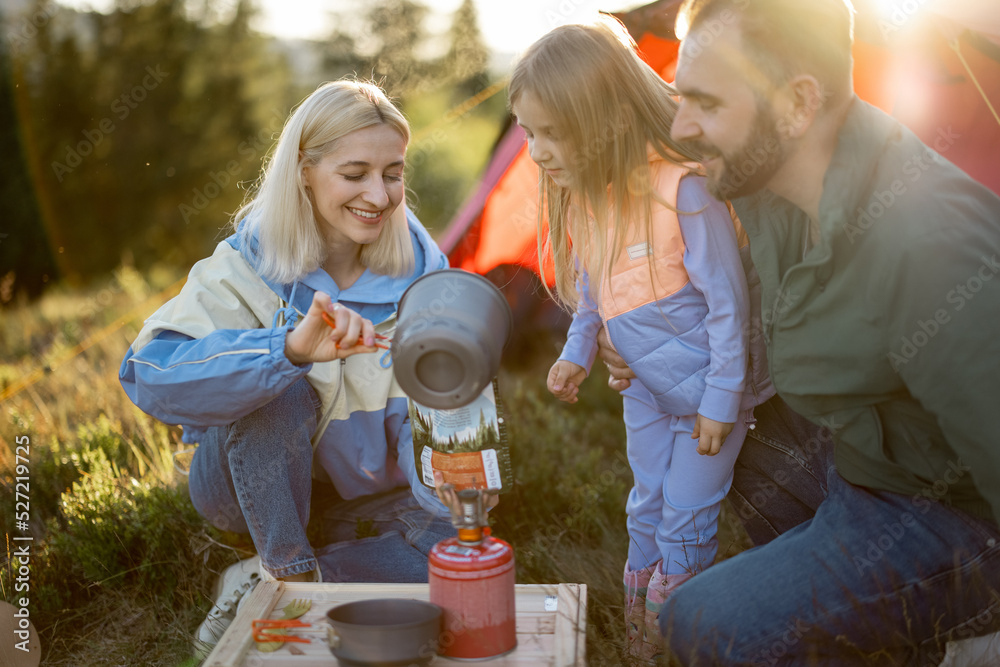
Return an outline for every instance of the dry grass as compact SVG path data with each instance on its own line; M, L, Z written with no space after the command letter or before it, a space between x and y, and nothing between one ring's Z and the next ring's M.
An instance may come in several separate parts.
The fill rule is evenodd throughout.
M159 269L146 278L127 268L86 289L56 289L38 303L6 308L0 321L0 411L0 436L8 444L25 435L30 438L31 534L36 538L31 573L31 619L39 630L45 665L191 665L191 636L211 604L210 593L218 572L245 555L235 548L250 546L235 536L219 534L201 521L187 500L185 479L174 471L172 455L183 449L178 428L164 426L132 406L116 379L122 356L145 318L176 286L179 272ZM550 340L528 351L520 350L500 381L508 412L516 485L495 513L495 533L515 545L520 583L577 582L588 584L588 652L592 665L626 664L620 570L627 548L623 506L631 480L625 462L620 398L608 389L599 373L590 379L577 406L562 406L544 391L543 376L556 348ZM743 548L742 536L722 520L722 553L730 556ZM0 562L0 588L5 599L13 599L10 557ZM0 469L8 472L13 464L13 447L0 450ZM8 536L16 534L9 511L0 515L0 524ZM0 503L13 506L13 489L3 485ZM150 525L136 527L120 522L122 513ZM138 553L144 543L155 544L148 553ZM102 525L112 537L98 539ZM98 522L83 531L80 521ZM108 553L112 562L94 564Z
M607 377L600 365L582 387L579 404L560 404L544 388L544 375L554 357L554 344L519 363L517 369L501 377L501 389L509 417L515 486L495 512L495 534L511 541L515 548L520 583L574 582L588 585L587 652L591 665L633 665L625 649L622 571L627 554L628 537L625 526L625 501L632 482L625 455L625 436L620 397L606 386ZM747 535L724 506L719 526L719 559L730 557L751 546Z
M148 556L148 563L108 562L103 576L81 576L91 546L83 529L79 535L79 558L72 552L76 536L64 511L74 482L94 480L98 474L86 452L100 448L121 477L125 490L160 488L164 505L186 498L184 478L174 472L171 455L182 448L179 429L167 427L134 408L117 381L118 365L142 321L157 306L147 301L175 283L180 274L165 269L152 272L148 281L128 267L84 290L57 288L39 302L5 308L0 323L0 392L4 392L0 437L12 446L0 450L0 470L12 471L15 439L29 437L30 533L35 538L30 566L31 620L40 633L44 665L178 665L190 652L190 636L210 602L206 596L216 576L205 567L219 571L226 561L225 550L213 545L214 533L200 526L175 550ZM172 569L190 572L164 593L164 584L150 573ZM8 547L0 578L4 599L14 600ZM20 535L6 511L0 519L6 536ZM1 488L4 506L13 506L13 488ZM179 563L179 557L200 553L202 562Z

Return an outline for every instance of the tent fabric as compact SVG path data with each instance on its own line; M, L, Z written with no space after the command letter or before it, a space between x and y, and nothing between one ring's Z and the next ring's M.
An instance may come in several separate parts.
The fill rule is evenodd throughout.
M1000 12L985 7L994 3L977 0L939 0L914 4L914 0L854 0L857 11L854 82L858 96L895 116L932 148L1000 195L1000 125L950 43L956 39L961 53L994 108L1000 110ZM538 170L527 154L523 133L515 123L511 125L495 150L477 192L451 222L439 242L454 266L482 274L504 266L521 266L538 273L536 231ZM663 0L617 15L636 39L639 53L665 80L673 80L678 44L673 34L673 20L680 0ZM921 13L906 12L919 4ZM545 272L551 283L551 267Z
M537 196L539 171L528 155L523 129L512 123L486 168L484 179L472 200L465 205L443 234L439 244L448 255L451 266L482 274L502 264L513 264L527 267L538 273L536 233L538 209Z
M960 29L974 31L1000 45L1000 13L997 9L995 3L990 0L935 0L926 6L928 13L952 22Z
M995 118L955 52L940 32L935 32L903 54L895 53L893 74L898 79L897 92L891 113L912 130L929 146L995 192L1000 194L1000 124ZM971 71L995 108L1000 108L1000 64L977 47L974 39L963 38L958 45Z

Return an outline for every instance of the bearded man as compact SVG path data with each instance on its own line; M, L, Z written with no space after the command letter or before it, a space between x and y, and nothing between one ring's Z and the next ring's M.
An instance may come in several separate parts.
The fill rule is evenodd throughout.
M1000 382L1000 199L924 144L899 122L855 96L852 84L853 9L848 0L687 0L678 14L678 35L683 35L675 83L682 99L671 134L701 154L711 194L731 201L749 237L751 253L762 287L762 323L776 397L761 406L738 461L730 499L757 547L711 567L679 588L659 617L671 651L686 665L938 665L949 642L1000 630L1000 435L994 422ZM618 367L611 386L627 385L628 372ZM605 346L601 356L614 367L614 353Z

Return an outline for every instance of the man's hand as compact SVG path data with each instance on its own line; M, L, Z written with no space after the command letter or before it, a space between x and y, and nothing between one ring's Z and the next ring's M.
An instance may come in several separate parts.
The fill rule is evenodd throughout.
M603 361L609 372L610 376L608 382L609 387L620 392L630 387L630 380L636 377L634 373L628 366L624 360L611 345L603 326L597 337L598 347L598 357Z
M574 403L578 400L577 396L580 384L587 376L586 369L576 364L562 359L554 363L549 372L547 379L547 387L551 393L561 400L568 403Z
M329 295L317 291L305 316L295 329L286 336L285 355L293 364L300 365L343 358L356 354L376 351L374 326L371 322L345 306L331 302ZM332 329L323 318L325 312L337 325Z
M691 437L699 440L697 452L703 455L713 456L717 454L726 438L733 430L734 423L725 423L711 420L698 413Z

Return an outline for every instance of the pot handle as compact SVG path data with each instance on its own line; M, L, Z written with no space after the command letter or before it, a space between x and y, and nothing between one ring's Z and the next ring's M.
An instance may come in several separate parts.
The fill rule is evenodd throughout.
M339 648L341 643L341 638L333 627L327 627L327 636L328 642L330 647L334 649Z

